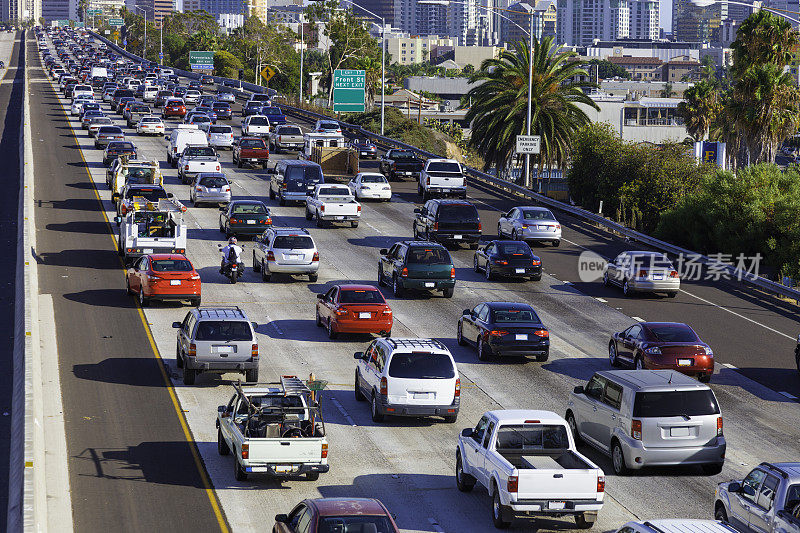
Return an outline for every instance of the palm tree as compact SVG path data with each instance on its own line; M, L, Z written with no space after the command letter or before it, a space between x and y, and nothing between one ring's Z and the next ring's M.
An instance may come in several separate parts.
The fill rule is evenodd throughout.
M660 93L661 98L670 98L675 95L676 95L675 91L673 89L673 85L671 82L667 82L664 87Z
M484 170L493 166L504 170L514 155L516 136L525 132L528 100L529 45L522 41L514 44L513 50L502 50L498 58L485 60L478 71L470 78L470 82L484 82L470 89L464 99L473 103L464 119L473 126L470 143L484 157ZM553 37L546 37L540 42L535 39L533 51L533 76L531 133L541 137L541 152L538 157L539 168L564 165L568 159L573 135L591 120L577 104L583 104L594 109L599 108L582 90L596 85L582 80L589 76L580 62L573 60L576 54L553 44Z
M792 50L798 43L798 33L793 28L791 24L783 18L766 11L761 10L755 12L743 21L737 32L737 38L731 46L733 50L733 65L732 72L735 78L741 77L750 66L759 63L770 63L782 66L788 65L792 58Z
M677 112L684 120L687 131L697 142L703 139L720 113L722 108L719 92L712 82L707 80L702 80L684 91L684 100L678 104Z

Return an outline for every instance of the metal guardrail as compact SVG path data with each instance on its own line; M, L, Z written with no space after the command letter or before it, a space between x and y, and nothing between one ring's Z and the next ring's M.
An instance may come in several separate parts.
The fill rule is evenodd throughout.
M548 197L486 173L470 167L464 167L466 175L474 182L479 182L508 193L512 193L602 227L633 241L639 242L665 253L696 258L697 262L725 273L732 278L769 292L800 302L800 291L768 279L741 271L726 263L655 238L632 229L597 214ZM384 147L403 148L425 158L437 158L444 157L391 138L379 135L367 130L360 126L337 120L331 117L288 105L277 104L285 111L292 115L314 120L323 119L336 121L343 128L370 139ZM233 82L242 87L237 96L244 98L248 93L263 93L266 88L250 83L214 76L215 82L221 85L225 82ZM116 51L135 61L143 61L140 57L126 51L117 46L98 34L90 32ZM177 74L193 79L199 79L199 74L172 68Z

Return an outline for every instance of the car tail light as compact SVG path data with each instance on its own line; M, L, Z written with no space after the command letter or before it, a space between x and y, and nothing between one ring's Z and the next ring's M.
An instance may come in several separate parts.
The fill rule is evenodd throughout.
M482 229L482 224L480 221L478 224L478 230L481 231Z
M541 329L534 332L534 336L535 335L542 338L549 338L549 331L545 329Z
M678 278L678 272L674 270L670 272L670 277L673 278Z
M163 279L156 275L148 274L148 280L153 281L158 281Z
M380 394L386 396L388 393L388 384L387 379L386 377L382 377L380 383Z
M383 310L382 314L386 315L390 315L392 314L392 310L388 308L387 308Z
M268 251L267 254L267 261L273 261L274 263L275 259L274 252L272 251Z
M643 270L639 270L637 273L636 277L639 278L646 278L648 274L647 271Z
M284 182L281 187L283 189L287 189L287 183Z
M603 475L599 475L597 479L597 492L600 493L604 492L605 486L605 479Z
M654 346L646 349L643 351L647 354L655 355L659 355L662 353L659 347L658 346Z
M533 260L532 263L533 266L537 266L541 265L541 261L539 260Z
M361 212L362 208L361 205L358 205L357 208L357 212Z
M508 265L508 261L504 260L494 260L495 264L502 265Z
M516 476L509 476L507 482L507 491L511 493L515 493L518 492L518 477Z
M242 459L249 459L249 444L245 443L243 443L241 447L241 455Z
M202 192L202 188L200 187L196 187L196 191L201 192ZM188 165L186 168L188 169Z
M188 350L188 356L196 356L196 344L192 343L191 343Z
M456 272L454 267L451 267L450 276L451 279L455 279L455 276Z
M438 222L434 222L434 223L433 227L434 231L438 231Z
M240 222L236 219L232 218L228 221L232 224L237 224ZM200 190L199 188L198 190Z
M326 459L328 456L328 444L326 443L322 443L321 453L321 457L322 459Z
M492 330L488 332L488 336L492 336L499 337L504 336L508 334L508 331L502 330Z
M631 438L638 440L642 440L642 425L641 420L633 419L631 423Z
M265 220L261 222L268 225L272 224L272 221L270 217L269 217Z
M408 277L408 270L407 268L403 268L400 275L402 276L400 277Z
M454 392L454 396L456 397L460 397L461 387L460 377L456 379L456 380Z
M216 171L220 171L220 165L216 165Z
M426 185L428 185L429 187L430 183L430 177L427 177L426 180Z
M199 280L202 278L198 275L196 274L189 276L189 280L193 280L194 281Z
M719 437L723 436L723 418L718 416L717 421L717 436Z
M222 191L225 192L230 192L230 186L227 186L223 187Z
M335 311L336 315L340 316L344 316L348 313L347 309L336 309Z
M321 205L320 208L320 210L323 214L325 211L325 205Z
M314 254L312 258L312 262L318 262L319 260L319 252L314 252Z

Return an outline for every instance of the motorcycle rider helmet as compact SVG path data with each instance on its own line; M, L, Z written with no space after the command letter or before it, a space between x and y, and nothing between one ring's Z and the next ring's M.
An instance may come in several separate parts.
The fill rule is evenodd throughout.
M230 237L228 243L231 244L237 244L237 240L236 237Z

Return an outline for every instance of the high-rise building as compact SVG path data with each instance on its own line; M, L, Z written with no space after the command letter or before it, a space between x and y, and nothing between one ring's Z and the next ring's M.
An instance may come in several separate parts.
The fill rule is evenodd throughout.
M158 26L160 26L164 17L174 12L175 8L174 0L136 0L135 5L139 9L135 10L140 14L143 9L147 14L147 21L153 21ZM187 2L187 0L184 0L184 10Z
M464 0L464 3L457 4L451 3L448 9L448 35L456 40L459 45L470 46L475 46L478 39L479 13L478 0Z
M574 46L589 46L594 40L641 39L655 40L659 38L659 7L658 0L557 0L556 39L559 43ZM686 0L674 0L677 2Z
M77 2L66 0L41 0L41 16L49 23L54 20L69 20L67 19L77 20ZM9 2L16 3L19 1L17 0L3 0Z
M639 0L632 3L631 7L630 38L635 39L642 39L657 40L659 37L659 0Z
M372 12L377 16L385 19L386 24L399 27L399 24L395 23L396 12L395 7L396 2L392 0L353 0L353 4L360 6ZM404 6L408 9L409 7L413 12L415 2L410 2L408 6ZM354 12L358 13L358 8L354 8Z
M527 2L521 2L511 5L506 13L508 18L503 21L502 42L511 43L521 40L527 40L531 26L531 12L533 16L533 26L534 36L540 40L545 36L556 36L557 22L557 8L554 0L540 0L533 6Z
M416 24L413 32L409 32L417 35L426 36L444 36L448 34L448 24L447 19L448 5L447 0L443 0L434 4L417 4L416 8L415 19Z
M689 0L673 0L672 27L673 37L680 41L701 42L720 41L720 29L722 20L729 18L729 11L730 6L727 2L723 2L705 7L700 7L694 4Z

